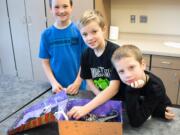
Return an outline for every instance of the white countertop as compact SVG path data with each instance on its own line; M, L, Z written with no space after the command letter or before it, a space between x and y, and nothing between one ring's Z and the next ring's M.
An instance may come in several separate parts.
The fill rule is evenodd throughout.
M167 56L180 57L180 36L164 35L159 35L147 34L143 34L125 33L120 33L119 39L117 40L109 40L121 46L122 45L127 44L131 44L135 45L141 49L144 54L149 54L160 55ZM164 44L166 43L167 45Z

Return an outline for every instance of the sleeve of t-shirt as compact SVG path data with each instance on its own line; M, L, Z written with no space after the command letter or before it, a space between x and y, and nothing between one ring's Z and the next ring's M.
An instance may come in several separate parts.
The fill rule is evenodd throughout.
M41 36L40 44L39 51L39 58L47 59L50 58L50 54L49 56L47 45L45 33L42 33Z
M112 71L110 76L110 80L120 80L119 76L117 72L114 67L112 67Z
M89 51L85 50L82 55L81 58L81 70L80 74L81 78L86 79L91 79L92 78L90 68L88 62L88 52Z
M161 85L162 91L161 96L163 94L164 95L160 103L159 104L159 105L155 111L154 111L152 115L155 117L165 118L165 114L166 108L167 106L171 106L172 104L168 96L167 96L165 91L166 91L163 83L162 80L159 80L159 84Z
M82 37L80 37L82 48L82 53L85 51L88 46L86 45Z
M117 72L112 63L111 62L111 66L112 72L111 70L110 80L120 80L119 76ZM107 42L110 44L109 48L110 46L109 50L111 50L111 53L108 54L110 54L109 58L110 56L110 61L112 56L112 55L114 51L118 48L120 47L118 45L111 42Z

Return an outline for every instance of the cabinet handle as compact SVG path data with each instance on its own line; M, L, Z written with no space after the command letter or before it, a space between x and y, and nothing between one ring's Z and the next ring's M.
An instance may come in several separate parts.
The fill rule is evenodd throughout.
M22 21L23 24L27 24L26 23L27 19L26 21L26 16L23 16Z
M161 64L171 65L170 64L172 63L167 61L162 61Z
M28 16L27 18L27 22L28 26L31 26L32 25L32 21L31 16Z

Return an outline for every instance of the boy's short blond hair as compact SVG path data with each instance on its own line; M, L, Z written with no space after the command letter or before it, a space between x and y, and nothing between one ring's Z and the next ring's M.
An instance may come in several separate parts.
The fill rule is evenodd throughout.
M104 19L102 15L99 11L95 10L88 10L84 12L79 21L78 26L80 30L82 28L91 22L93 21L97 22L99 26L103 29L105 27L105 23Z
M139 48L134 45L133 45L127 44L129 45L124 45L115 50L112 56L111 60L114 65L115 63L123 58L129 57L133 57L140 63L142 63L142 58L143 60L142 53Z

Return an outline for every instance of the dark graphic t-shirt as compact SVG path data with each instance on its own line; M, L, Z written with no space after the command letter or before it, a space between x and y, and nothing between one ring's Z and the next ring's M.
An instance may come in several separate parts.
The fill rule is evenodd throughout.
M119 77L117 73L113 67L112 63L111 62L111 57L113 53L119 46L108 41L107 40L107 44L105 50L101 56L97 57L94 52L91 48L87 48L84 52L81 58L81 74L80 74L83 79L92 79L95 85L99 90L103 90L108 87L111 80L119 80ZM120 96L115 96L118 97Z

